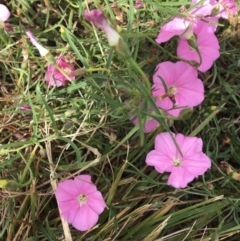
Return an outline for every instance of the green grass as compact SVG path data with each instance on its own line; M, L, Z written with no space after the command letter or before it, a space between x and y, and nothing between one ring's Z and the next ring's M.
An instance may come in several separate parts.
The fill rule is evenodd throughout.
M149 134L142 134L143 126L135 127L129 120L129 112L134 109L139 116L146 117L147 109L139 109L139 100L145 98L149 106L154 104L143 86L141 75L131 64L111 50L103 33L90 25L82 16L87 4L80 0L11 1L7 4L12 14L10 22L15 31L7 33L2 32L0 36L1 83L0 102L0 178L18 182L5 189L1 189L0 201L0 240L15 241L47 241L64 240L64 233L53 191L56 182L70 178L81 173L91 174L93 180L105 198L108 208L101 214L98 227L88 232L79 232L70 226L72 240L106 240L133 241L142 240L175 241L240 240L240 183L229 175L221 162L226 161L237 173L240 169L240 81L240 70L239 19L232 20L230 25L226 20L221 22L223 26L218 29L217 34L221 47L221 55L209 72L199 74L205 85L205 99L201 106L196 107L190 119L175 121L171 127L165 126ZM134 10L134 1L119 0L116 8L111 7L114 1L89 2L89 8L100 7L108 17L114 27L120 30L131 51L133 57L145 74L149 75L150 82L156 65L162 61L176 61L176 38L162 45L158 45L154 40L161 26L177 13L181 5L188 5L190 1L160 1L146 0L144 9ZM146 154L153 149L154 137L163 129L201 137L204 142L204 152L212 159L212 168L205 175L192 182L187 189L174 189L166 184L167 174L160 175L150 167L146 167L145 160ZM50 50L53 55L68 54L76 66L92 69L101 68L107 71L91 72L81 77L66 88L48 88L44 81L46 62L38 53L25 36L25 29L31 29L42 44ZM18 110L19 106L28 104L32 107L32 112ZM60 26L65 29L65 38L61 37ZM159 111L158 120L164 125L163 117ZM116 20L116 13L122 13L122 19ZM23 54L27 56L24 61Z

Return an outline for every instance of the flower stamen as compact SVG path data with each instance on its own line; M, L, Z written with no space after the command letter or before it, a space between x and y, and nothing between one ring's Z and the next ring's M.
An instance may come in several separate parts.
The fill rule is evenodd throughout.
M181 166L182 162L182 160L178 158L174 158L173 161L173 165L176 166L176 167Z
M78 201L80 204L80 206L84 205L87 201L87 196L83 194L80 194L78 197Z

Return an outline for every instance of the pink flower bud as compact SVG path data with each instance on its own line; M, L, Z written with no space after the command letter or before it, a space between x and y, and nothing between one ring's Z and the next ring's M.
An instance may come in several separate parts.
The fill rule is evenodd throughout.
M37 48L39 52L42 57L46 56L49 52L49 50L45 49L43 46L38 43L35 37L32 33L31 31L26 31L26 34L29 38L32 44Z
M128 48L124 42L122 38L115 29L112 28L109 24L107 19L102 12L98 9L93 9L95 10L90 11L90 13L87 9L84 13L86 20L93 23L93 25L101 29L106 34L109 44L110 47L114 48L115 51L121 55L126 58L128 58L130 57L130 53Z
M143 5L142 0L136 0L134 4L134 6L136 9L143 8Z
M101 11L98 9L96 9L89 12L87 9L84 13L84 17L85 15L86 20L91 21L94 25L95 26L99 28L103 31L104 31L107 36L108 41L110 46L113 47L118 45L119 40L121 37L117 32L117 31L112 28L109 24L108 21Z
M22 110L31 110L31 106L27 105L22 105L24 106L20 106L19 109Z

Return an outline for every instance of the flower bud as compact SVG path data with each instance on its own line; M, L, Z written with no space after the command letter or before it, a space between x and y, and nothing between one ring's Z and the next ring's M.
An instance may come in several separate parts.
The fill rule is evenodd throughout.
M6 179L2 179L1 181L0 179L0 188L8 189L13 190L11 189L16 189L21 187L21 184L20 184L15 181Z
M196 37L193 33L193 35L190 35L192 36L188 38L187 41L190 47L194 49L194 50L198 50L198 46Z
M220 10L220 6L218 5L216 5L213 9L211 15L213 17L218 15Z
M233 172L231 175L232 179L239 181L240 181L240 174L236 172Z
M31 42L38 50L41 56L44 57L49 53L49 50L45 49L43 46L38 43L35 37L32 33L31 31L26 31L26 34L29 38Z
M117 53L126 58L130 58L131 57L130 52L127 46L124 42L122 38L115 29L112 28L109 24L106 17L103 14L99 9L96 9L89 12L87 9L84 14L84 15L87 21L92 22L94 26L98 27L99 28L103 31L104 31L107 37L109 44L109 46L113 48Z

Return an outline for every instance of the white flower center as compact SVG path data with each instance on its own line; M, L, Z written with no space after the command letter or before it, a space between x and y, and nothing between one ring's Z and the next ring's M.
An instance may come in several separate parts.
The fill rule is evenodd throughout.
M178 158L174 158L173 161L173 165L177 167L180 166L181 166L182 160Z
M87 196L83 194L80 194L78 197L78 201L81 207L83 205L87 202Z

